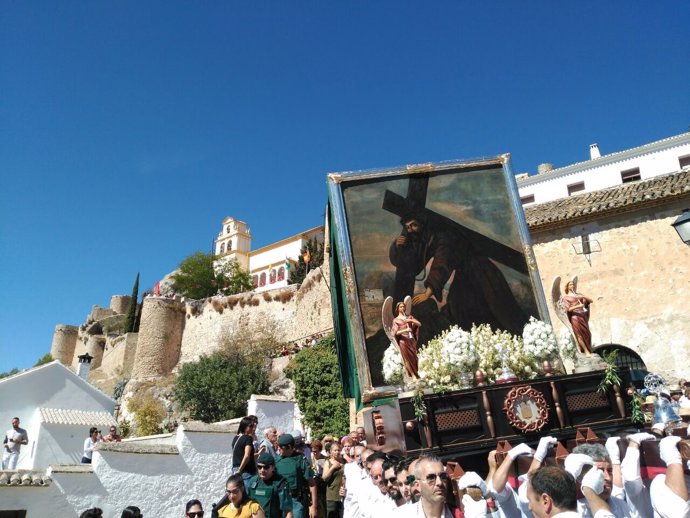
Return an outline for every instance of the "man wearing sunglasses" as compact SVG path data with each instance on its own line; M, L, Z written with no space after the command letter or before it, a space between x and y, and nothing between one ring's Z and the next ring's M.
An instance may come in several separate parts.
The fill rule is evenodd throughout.
M403 506L399 510L398 518L420 518L429 517L452 518L453 514L446 504L447 485L449 477L441 460L433 455L422 455L414 466L415 484L419 486L420 500L416 503Z
M397 459L388 458L383 464L384 474L384 482L386 485L388 496L394 501L396 508L406 503L406 499L402 495L396 473L396 467L398 463Z
M293 518L293 508L289 485L286 479L284 478L275 471L275 459L269 452L264 452L259 455L256 465L258 474L251 478L248 483L248 491L249 497L257 501L261 506L267 518Z

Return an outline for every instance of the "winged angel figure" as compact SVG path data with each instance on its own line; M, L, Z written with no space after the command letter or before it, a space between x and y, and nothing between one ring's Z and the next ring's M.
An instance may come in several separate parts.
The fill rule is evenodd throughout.
M560 288L561 282L561 276L556 276L553 281L551 295L553 306L559 318L571 332L575 339L578 346L579 351L588 357L592 355L592 347L591 332L589 327L590 309L593 300L577 291L578 276L574 276L572 280L566 282L564 287L565 293L561 294Z
M410 296L406 296L403 302L398 302L393 312L393 298L389 296L385 300L382 309L382 319L384 331L392 343L397 345L401 354L406 375L414 380L418 379L418 366L417 345L421 323L411 315L412 299Z

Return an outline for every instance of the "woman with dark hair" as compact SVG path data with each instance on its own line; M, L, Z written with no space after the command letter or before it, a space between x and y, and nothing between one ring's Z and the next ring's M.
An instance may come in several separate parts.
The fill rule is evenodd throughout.
M204 514L203 508L201 502L196 499L192 499L186 503L185 510L185 518L203 518Z
M93 508L85 510L81 513L80 518L102 518L103 514L102 515L102 510L99 508Z
M89 437L84 441L83 456L80 463L91 464L92 462L92 456L94 447L96 443L100 442L100 432L97 427L91 427L89 431Z
M234 474L229 477L226 483L226 492L229 502L228 504L218 509L218 514L219 518L266 518L264 513L258 502L249 498L245 488L242 476L239 474Z
M123 511L121 515L121 518L142 518L143 514L142 516L140 509L136 506L127 506Z
M242 477L246 484L250 478L256 474L257 470L255 464L255 453L253 441L253 435L256 424L250 415L242 419L239 425L237 434L232 443L233 452L232 461L232 474L241 474Z

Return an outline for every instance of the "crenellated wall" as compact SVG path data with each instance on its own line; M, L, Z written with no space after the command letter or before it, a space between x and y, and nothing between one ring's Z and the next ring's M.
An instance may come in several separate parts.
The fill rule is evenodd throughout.
M259 294L250 293L225 297L211 298L201 302L196 301L186 304L185 328L183 333L179 364L196 360L201 354L208 354L218 349L235 334L257 339L270 333L282 342L295 341L332 328L332 317L329 291L321 270L317 269L309 273L299 289L295 286L266 291ZM327 269L322 272L327 275Z

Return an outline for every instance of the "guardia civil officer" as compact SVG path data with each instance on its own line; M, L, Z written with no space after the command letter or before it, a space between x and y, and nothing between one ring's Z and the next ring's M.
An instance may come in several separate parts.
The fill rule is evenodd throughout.
M249 497L257 501L261 506L265 513L267 518L293 518L291 491L287 480L276 472L274 456L267 452L263 452L259 456L256 463L258 474L252 477L248 483L248 491Z
M293 518L306 518L304 508L309 507L308 518L317 518L317 488L313 472L305 457L296 451L294 437L290 434L282 434L278 439L278 445L280 452L280 459L276 461L276 472L288 481L292 500L292 506Z

